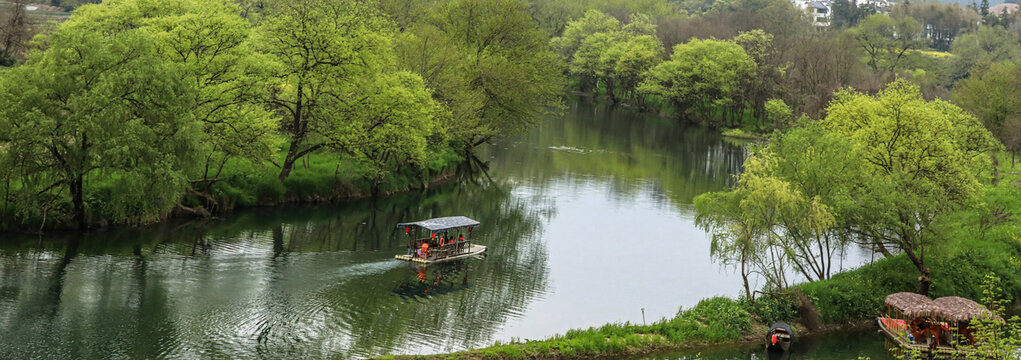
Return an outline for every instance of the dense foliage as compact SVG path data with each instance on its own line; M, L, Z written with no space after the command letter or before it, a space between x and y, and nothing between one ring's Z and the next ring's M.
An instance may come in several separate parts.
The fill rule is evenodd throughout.
M541 112L557 108L562 84L548 40L523 1L450 0L401 8L394 3L341 0L261 1L197 0L110 0L97 4L80 4L69 20L36 37L30 50L26 44L31 29L24 11L3 15L1 60L14 68L0 73L0 203L0 228L72 224L81 229L97 223L134 223L155 221L172 212L199 215L232 207L294 198L314 200L382 193L420 185L454 165L462 155L495 136L527 129Z
M998 144L979 121L954 105L941 101L924 101L917 86L900 79L875 96L849 91L839 92L827 110L828 116L819 122L806 120L797 127L777 136L747 159L737 187L727 193L708 193L696 198L697 222L712 235L714 255L724 261L737 264L745 278L754 269L766 276L770 287L781 289L790 287L785 275L790 267L809 280L826 279L836 255L850 243L869 244L888 256L894 251L906 255L921 274L919 292L928 293L931 282L926 256L936 243L947 240L931 227L946 214L976 205L983 188L981 175L989 172L987 153L997 150ZM752 295L746 283L746 296Z

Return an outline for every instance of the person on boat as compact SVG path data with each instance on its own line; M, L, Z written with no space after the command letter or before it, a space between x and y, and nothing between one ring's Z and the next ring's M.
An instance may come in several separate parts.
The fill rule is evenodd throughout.
M460 242L464 242L465 240L462 234L459 234L458 239L457 241Z
M429 250L429 243L424 241L420 249L420 257L423 258L428 258Z

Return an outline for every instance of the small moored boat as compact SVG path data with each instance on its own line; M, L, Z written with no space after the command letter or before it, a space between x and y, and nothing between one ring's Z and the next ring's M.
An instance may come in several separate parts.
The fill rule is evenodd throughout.
M480 225L478 221L462 216L452 216L398 224L397 228L402 228L409 237L408 250L406 254L395 255L395 259L426 264L455 260L480 255L488 249L484 245L472 244L471 235L474 228ZM429 236L421 237L415 237L421 230L425 230ZM462 231L467 231L467 237Z
M777 322L772 325L766 336L766 349L772 351L788 351L791 345L794 341L794 336L790 325L782 322Z

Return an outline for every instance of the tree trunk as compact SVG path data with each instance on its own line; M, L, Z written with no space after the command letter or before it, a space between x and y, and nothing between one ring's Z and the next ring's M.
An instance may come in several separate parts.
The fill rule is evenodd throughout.
M918 279L919 279L918 293L924 295L928 296L929 289L933 280L929 277L931 270L924 264L924 250L923 253L923 257L919 257L913 250L905 248L904 252L916 267L921 274Z
M875 241L875 245L876 245L878 251L882 254L883 254L884 258L888 257L892 257L893 255L889 250L882 242L883 241Z
M747 296L748 300L754 302L754 299L751 292L749 284L748 274L746 270L746 261L742 258L741 267L741 274L745 291Z
M919 282L918 293L927 296L929 295L929 291L932 281L929 276L929 272L927 268L923 271L923 275L919 277Z
M992 164L992 185L995 186L997 185L1001 177L999 173L999 161L997 155L994 153L990 153L991 160Z
M287 155L281 167L281 171L278 177L278 181L282 182L288 177L294 165L298 158L298 149L301 144L301 139L291 140Z
M619 102L615 93L614 84L613 80L606 80L606 92L608 97L611 104L611 105L615 105Z
M83 230L87 229L87 224L85 214L85 208L83 196L83 176L77 175L69 182L70 190L72 197L74 216L74 220L79 230Z
M10 174L8 174L5 180L5 192L3 200L3 208L1 213L0 211L0 224L4 224L6 221L6 216L9 204L10 198Z

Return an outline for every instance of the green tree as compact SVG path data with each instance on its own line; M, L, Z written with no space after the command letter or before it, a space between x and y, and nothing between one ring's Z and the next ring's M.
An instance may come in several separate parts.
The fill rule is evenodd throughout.
M115 221L153 218L169 210L180 198L187 186L186 174L194 164L197 142L201 137L201 128L190 113L194 105L194 85L185 80L186 73L181 66L167 61L158 54L155 36L145 29L137 28L110 34L77 30L73 25L64 24L47 37L48 49L32 56L28 64L3 74L0 98L0 148L5 150L8 164L15 164L19 184L15 196L22 219L46 214L49 209L62 207L69 201L73 221L81 230L88 226L88 212L100 212ZM99 193L93 182L107 182L106 193Z
M951 51L954 55L952 75L954 79L961 79L969 76L974 69L998 62L1007 61L1015 61L1021 59L1021 48L1018 36L1000 27L992 26L982 26L977 31L961 35L951 46Z
M766 119L774 129L785 129L791 126L794 119L793 113L790 107L781 99L770 99L764 104Z
M624 34L618 31L612 32L601 32L593 34L585 38L571 60L569 67L570 73L582 79L594 79L596 84L603 82L606 87L606 94L610 96L611 102L615 102L614 87L615 83L613 75L615 66L614 58L622 54L613 57L608 56L611 49L624 42Z
M598 20L605 15L597 11L590 11L586 17L570 23L570 32L566 32L564 37L554 39L550 42L556 47L564 46L576 37L580 37L580 43L568 60L568 71L580 80L582 90L587 91L593 85L603 84L611 103L617 103L619 92L637 103L642 101L635 91L645 72L662 61L663 46L655 35L656 25L648 15L640 14L632 14L629 23L621 28L615 19L602 22ZM598 27L592 24L604 24L602 31L583 34L581 29Z
M766 117L765 108L766 101L776 93L776 85L784 81L784 69L777 65L781 60L777 59L776 51L773 44L774 36L760 29L749 31L741 32L733 40L743 47L748 55L756 62L756 70L753 75L744 79L740 94L740 100L732 106L732 112L742 112L746 105L752 108L754 117L761 121ZM759 127L764 130L765 125L760 122Z
M497 136L518 132L531 126L538 120L536 115L559 107L563 85L563 78L560 72L561 64L550 49L549 40L530 17L525 2L518 0L449 0L435 8L428 25L434 30L423 32L442 37L438 40L444 47L444 51L456 50L459 61L450 64L446 70L461 73L447 78L458 82L441 88L461 90L460 95L439 94L442 98L459 100L452 111L455 115L447 127L448 133L457 146L468 151ZM427 85L435 83L426 75ZM437 56L450 56L449 52Z
M364 98L360 101L358 111L354 112L348 121L361 125L353 128L345 124L329 133L338 133L354 130L357 139L347 146L348 151L357 158L366 159L375 194L386 175L403 166L423 167L428 155L428 139L436 134L440 129L439 119L445 119L443 109L433 100L420 75L405 71L382 74L367 86Z
M258 162L268 161L276 150L276 123L270 111L266 109L262 101L268 88L267 73L268 61L253 50L249 40L250 23L237 15L241 10L228 0L164 0L157 4L138 0L118 0L96 5L81 6L64 26L70 31L98 33L116 33L130 29L143 29L153 35L156 53L163 59L178 65L189 82L195 84L197 91L192 93L195 106L191 111L192 116L201 121L206 137L202 140L204 161L201 173L189 175L207 194L228 160L238 158Z
M980 70L972 76L959 82L952 93L953 101L976 116L997 139L1004 140L1004 125L1009 119L1021 116L1021 100L1017 96L1021 91L1021 65L1013 62L991 64L989 67Z
M281 182L288 177L296 161L309 153L324 148L352 152L351 145L361 137L360 124L350 120L360 111L360 105L368 94L365 89L372 79L383 72L393 57L389 33L386 29L386 23L375 10L359 2L342 0L298 0L279 4L258 29L258 48L275 62L273 77L279 79L269 97L269 101L282 116L280 128L287 137L287 152L278 177Z
M892 73L898 70L901 62L909 51L921 47L922 43L918 38L923 27L913 18L907 17L900 19L894 19L885 14L874 14L866 18L856 26L848 30L848 34L854 38L865 52L868 58L868 64L877 74L881 71Z
M713 237L713 256L726 262L751 262L740 266L743 273L750 267L766 277L769 287L779 289L789 286L787 270L792 269L808 280L828 279L832 274L834 263L848 242L838 223L847 208L849 191L856 182L859 159L854 153L850 142L840 135L828 132L817 122L810 122L773 137L767 146L753 150L753 155L745 161L745 168L734 189L721 193L707 193L695 198L696 222Z
M616 44L603 54L604 61L612 65L612 69L608 74L624 93L629 98L638 105L644 105L644 99L637 90L646 73L651 69L663 61L664 50L661 42L652 35L637 35Z
M563 60L569 60L573 58L576 52L581 46L583 41L590 36L597 33L611 33L620 30L620 21L598 10L593 9L585 12L585 14L582 18L569 22L561 35L550 40L551 46Z
M922 36L930 41L933 49L940 51L949 51L952 44L960 35L976 29L980 21L980 16L973 11L955 3L947 3L930 0L921 0L910 4L900 3L893 5L890 10L891 16L898 18L911 17L917 20L923 27Z
M891 246L903 252L920 272L919 292L926 295L932 282L926 256L927 250L942 238L932 233L930 226L941 216L974 202L982 189L980 171L988 166L988 158L983 154L998 148L998 144L979 121L956 106L940 100L928 102L922 98L918 87L903 80L896 80L875 97L849 90L840 91L827 109L828 114L823 123L831 131L851 139L855 151L865 162L861 169L863 180L852 195L856 202L855 211L849 211L846 223L849 230L885 249Z
M573 66L570 70L580 77L581 91L588 91L595 85L596 79L592 71L577 71L581 69L587 69L588 65L573 65L577 60L598 60L598 51L607 49L609 45L608 38L614 37L621 29L620 21L598 10L591 9L587 11L583 17L568 23L562 35L551 39L550 46L560 57L564 62ZM601 40L594 39L589 41L588 50L591 54L582 54L579 59L578 51L582 49L584 42L595 34L600 34ZM595 49L600 45L606 45L599 49Z
M707 115L714 106L724 107L730 104L740 87L742 80L752 75L756 70L756 64L740 45L732 41L709 39L704 40L694 39L686 43L675 46L670 59L652 68L639 88L640 91L660 96L674 107L679 115L684 115L697 108L701 113Z
M761 263L761 253L764 247L763 242L763 233L743 216L740 205L743 199L743 193L736 191L727 192L713 192L701 194L694 199L694 206L696 211L695 224L711 235L710 256L724 265L737 267L742 279L746 297L750 300L754 298L749 278Z

